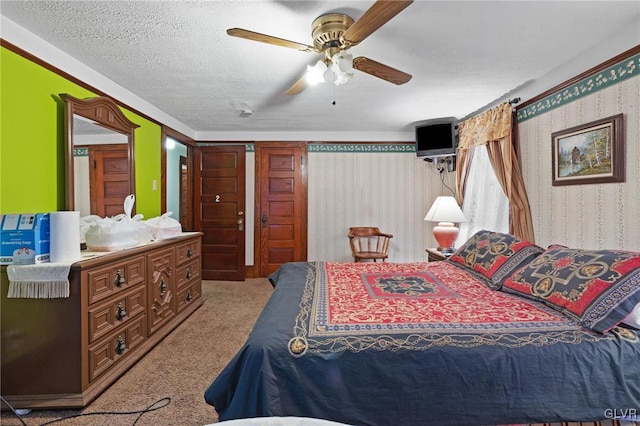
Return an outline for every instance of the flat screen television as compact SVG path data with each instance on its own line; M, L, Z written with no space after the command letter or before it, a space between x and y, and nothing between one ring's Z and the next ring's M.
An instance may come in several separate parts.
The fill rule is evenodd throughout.
M429 120L417 125L415 129L416 151L417 158L434 158L455 155L457 144L457 120L453 117L442 118Z

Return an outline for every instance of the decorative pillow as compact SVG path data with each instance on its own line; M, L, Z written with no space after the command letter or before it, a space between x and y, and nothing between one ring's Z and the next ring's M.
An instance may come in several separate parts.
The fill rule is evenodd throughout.
M584 250L555 247L547 250L533 261L516 272L504 282L503 289L508 292L519 294L538 300L553 308L579 319L582 325L599 332L604 333L616 326L628 315L640 301L640 253L620 250Z
M570 248L568 247L563 245L557 244L552 244L548 246L547 249L548 250L556 248Z
M524 241L513 235L485 230L481 230L476 233L453 254L449 258L449 260L480 273L490 280L489 287L496 290L500 289L505 279L522 266L527 264L544 251L540 246Z

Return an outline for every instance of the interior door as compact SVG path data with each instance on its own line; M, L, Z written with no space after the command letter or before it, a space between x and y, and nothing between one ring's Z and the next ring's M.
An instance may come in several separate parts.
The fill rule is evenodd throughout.
M202 146L196 148L194 162L194 229L203 233L202 246L202 278L208 280L245 280L245 240L244 223L245 201L245 145L234 146Z
M129 167L129 153L128 146L124 144L114 144L110 145L90 145L88 149L90 170L89 174L91 199L90 200L90 212L101 217L114 216L124 213L124 200L130 194Z
M270 142L266 143L256 143L256 197L255 226L256 270L260 277L266 277L284 263L296 261L305 261L307 257L307 171L306 167L307 155L306 144L289 142Z

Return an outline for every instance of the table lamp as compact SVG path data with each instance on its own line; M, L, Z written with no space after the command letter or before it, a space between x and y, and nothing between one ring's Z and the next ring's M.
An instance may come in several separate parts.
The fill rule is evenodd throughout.
M444 254L448 255L455 252L454 245L459 233L459 229L454 224L456 223L466 222L466 219L455 199L453 196L438 196L435 200L424 219L425 221L438 222L437 226L434 227L433 231L434 237L438 244L438 250Z

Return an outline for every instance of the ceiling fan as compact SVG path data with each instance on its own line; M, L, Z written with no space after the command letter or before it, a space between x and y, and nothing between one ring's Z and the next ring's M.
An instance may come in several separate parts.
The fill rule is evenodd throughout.
M414 0L378 0L356 21L346 14L332 13L319 16L312 22L312 30L313 46L239 28L232 28L227 30L228 35L311 53L320 53L325 54L314 67L308 66L308 72L315 72L322 75L329 65L336 76L335 84L345 83L352 76L351 69L355 69L397 85L407 83L412 77L411 75L363 56L353 58L346 50L358 44L411 4ZM294 95L303 91L309 83L308 76L304 75L286 91L286 95Z

